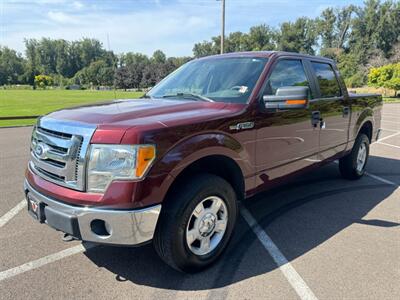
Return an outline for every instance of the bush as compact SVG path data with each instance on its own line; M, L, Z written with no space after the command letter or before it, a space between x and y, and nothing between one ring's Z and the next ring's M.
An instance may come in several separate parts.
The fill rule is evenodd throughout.
M395 64L390 64L377 68L371 68L368 77L368 85L375 87L381 87L393 90L396 95L400 88L400 62Z
M51 76L45 75L36 75L34 79L35 85L40 88L44 89L49 86L52 86L53 84L53 79Z
M397 90L398 92L400 89L400 77L394 77L389 80L390 81L385 82L385 83L384 87L389 89L394 90L394 95L396 98L397 94Z

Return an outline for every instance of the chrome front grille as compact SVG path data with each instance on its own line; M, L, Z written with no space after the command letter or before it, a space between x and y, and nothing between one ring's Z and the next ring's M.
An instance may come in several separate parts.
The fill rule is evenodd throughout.
M32 133L31 152L31 160L29 164L32 171L44 179L69 188L84 191L85 187L86 156L91 137L95 131L95 126L77 122L71 122L56 120L48 117L44 117L39 120Z

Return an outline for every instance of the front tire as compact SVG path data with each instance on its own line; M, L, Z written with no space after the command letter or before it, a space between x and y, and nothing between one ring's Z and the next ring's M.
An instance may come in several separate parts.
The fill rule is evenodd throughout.
M163 207L154 238L155 249L161 258L170 266L179 271L192 273L201 270L211 265L222 253L230 240L236 221L238 209L236 193L228 182L217 176L210 174L200 174L184 182L178 187L177 192L170 196Z
M339 160L339 169L342 176L347 179L354 180L361 178L364 174L369 155L369 147L370 143L368 137L364 134L359 134L355 142L351 152L347 155Z

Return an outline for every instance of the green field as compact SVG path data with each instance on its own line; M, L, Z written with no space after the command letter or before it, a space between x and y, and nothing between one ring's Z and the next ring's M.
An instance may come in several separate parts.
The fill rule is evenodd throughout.
M138 98L144 94L141 92L108 91L72 90L0 90L0 117L41 115L63 108L76 106L84 104L100 102L106 100ZM35 123L35 119L26 119L22 120L0 120L0 126L30 125Z
M100 102L105 100L138 98L144 94L142 92L104 91L79 90L77 91L69 90L0 90L0 117L41 115L63 108L76 106L84 104ZM19 120L0 120L0 127L9 126L16 126L31 125L35 123L35 119L23 119ZM392 98L388 97L383 99L386 102L398 102L400 98Z
M396 97L397 98L393 97L383 97L383 101L386 103L400 103L400 98Z

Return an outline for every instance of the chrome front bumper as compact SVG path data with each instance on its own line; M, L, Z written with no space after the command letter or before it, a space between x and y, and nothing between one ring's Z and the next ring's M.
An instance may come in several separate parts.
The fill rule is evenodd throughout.
M161 205L158 205L143 209L131 210L115 210L73 206L59 202L36 191L25 179L24 186L25 193L29 199L28 202L33 201L38 204L40 215L39 221L84 241L88 241L98 243L120 245L136 245L144 243L152 239L154 234L157 222L161 209Z

